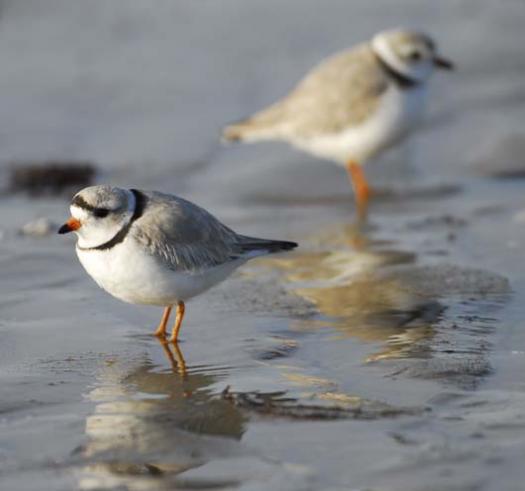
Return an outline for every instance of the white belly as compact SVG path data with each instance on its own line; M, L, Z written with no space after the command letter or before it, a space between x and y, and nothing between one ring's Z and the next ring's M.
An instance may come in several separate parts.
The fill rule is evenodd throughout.
M407 135L420 120L424 109L426 94L426 87L421 86L406 90L402 90L392 84L383 95L380 103L375 113L359 126L347 129L337 134L325 135L303 140L296 140L292 142L295 146L319 157L334 160L339 163L346 164L350 159L362 164L367 160L381 151L394 144Z
M190 273L168 269L165 264L148 255L132 241L127 240L111 249L103 251L83 251L77 248L77 254L82 265L99 286L115 297L128 303L166 306L175 304L179 301L185 301L201 293L227 278L244 260L232 261L228 263L198 272Z

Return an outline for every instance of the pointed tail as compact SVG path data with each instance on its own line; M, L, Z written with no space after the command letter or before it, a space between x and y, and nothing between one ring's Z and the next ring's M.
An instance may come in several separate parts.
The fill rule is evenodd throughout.
M261 239L243 236L240 246L243 253L259 252L265 252L271 254L292 250L299 246L297 243L289 241Z
M231 124L227 126L223 129L221 138L223 142L238 142L242 141L247 130L250 126L249 122L240 121L240 122Z

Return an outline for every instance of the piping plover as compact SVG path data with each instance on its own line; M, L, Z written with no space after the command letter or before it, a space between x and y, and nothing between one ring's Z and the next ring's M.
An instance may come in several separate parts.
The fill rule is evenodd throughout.
M298 245L293 242L262 239L239 235L226 226L205 210L190 202L173 195L100 185L83 189L73 197L70 207L72 217L59 229L58 233L63 234L74 231L78 237L76 252L82 265L99 286L115 297L130 303L164 306L165 310L155 334L164 338L172 307L176 306L177 315L170 340L176 343L185 310L185 302L222 281L238 267L251 258L293 249Z
M283 99L243 121L226 127L223 132L224 140L249 142L267 140L283 140L316 156L332 160L346 166L354 190L356 202L360 214L365 214L370 193L369 187L361 167L367 160L406 136L418 122L424 106L427 82L435 68L453 69L452 63L438 55L435 44L427 34L403 29L381 31L369 41L337 54L325 60L306 75L304 79Z

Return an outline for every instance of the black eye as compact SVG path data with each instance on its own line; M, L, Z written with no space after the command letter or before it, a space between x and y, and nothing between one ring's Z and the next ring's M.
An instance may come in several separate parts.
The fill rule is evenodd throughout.
M409 59L413 61L419 61L422 57L421 53L418 51L412 51L408 56Z
M93 215L98 218L103 218L107 216L110 212L110 210L103 208L95 208L93 211Z

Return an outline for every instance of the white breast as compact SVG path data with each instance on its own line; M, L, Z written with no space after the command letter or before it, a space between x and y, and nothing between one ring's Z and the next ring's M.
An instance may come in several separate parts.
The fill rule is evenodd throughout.
M319 157L333 160L344 165L350 160L363 164L371 157L402 139L420 120L425 105L426 89L424 85L409 89L401 89L392 84L381 97L381 101L375 113L360 125L346 129L340 133L315 137L305 140L293 140L294 145Z
M243 260L231 261L225 264L193 273L169 269L165 264L148 254L133 241L128 239L108 250L82 250L77 247L77 254L82 265L99 286L115 297L130 303L166 306L175 304L179 300L185 301L199 294L222 281L244 262Z

